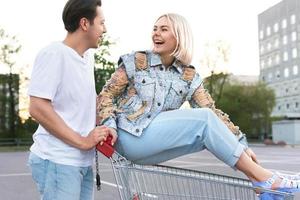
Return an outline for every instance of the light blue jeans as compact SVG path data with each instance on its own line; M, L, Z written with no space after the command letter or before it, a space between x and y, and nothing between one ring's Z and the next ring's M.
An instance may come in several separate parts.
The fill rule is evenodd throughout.
M44 160L33 153L30 153L28 164L31 168L32 176L38 187L39 192L42 200L93 200L93 174L92 167L78 167L66 165L59 164L52 162L48 160Z
M195 109L184 109L162 112L156 117L144 131L141 137L136 137L121 129L118 129L118 139L116 145L116 150L128 159L139 164L155 164L175 158L183 155L200 151L206 149L212 153L222 161L232 167L234 167L242 153L246 147L239 142L237 138L217 116L211 109L205 108L199 108Z

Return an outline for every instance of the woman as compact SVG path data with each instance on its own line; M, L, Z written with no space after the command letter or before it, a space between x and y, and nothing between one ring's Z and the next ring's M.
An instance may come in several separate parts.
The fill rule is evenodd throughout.
M98 116L101 124L108 126L114 136L113 143L118 139L116 146L117 151L133 162L141 164L153 164L165 161L183 155L207 149L225 163L240 170L252 181L254 185L291 192L297 191L300 181L288 179L284 176L275 174L257 164L255 154L248 148L245 136L241 132L238 127L234 125L226 114L216 108L214 102L211 97L203 87L201 77L190 64L192 59L192 37L190 28L186 20L178 14L166 14L159 17L154 26L152 34L153 47L152 51L136 52L121 56L118 63L119 67L98 96ZM178 109L187 99L194 109Z

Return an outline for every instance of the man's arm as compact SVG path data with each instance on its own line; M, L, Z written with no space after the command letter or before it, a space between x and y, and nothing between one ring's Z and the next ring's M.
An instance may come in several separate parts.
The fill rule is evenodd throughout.
M92 148L97 144L105 140L109 132L108 128L104 126L97 127L91 131L87 137L84 137L77 133L68 126L63 120L54 110L50 100L32 96L30 96L30 105L29 109L30 115L50 133L61 140L70 145L82 150L88 150Z

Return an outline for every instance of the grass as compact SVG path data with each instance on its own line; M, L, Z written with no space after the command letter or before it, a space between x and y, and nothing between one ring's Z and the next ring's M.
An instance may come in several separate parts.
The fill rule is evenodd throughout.
M0 152L18 152L29 151L30 146L0 146Z

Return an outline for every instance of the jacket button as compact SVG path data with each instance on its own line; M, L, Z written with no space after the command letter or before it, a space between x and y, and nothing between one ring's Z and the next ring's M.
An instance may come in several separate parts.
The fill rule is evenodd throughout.
M142 83L146 83L146 82L143 78Z
M157 103L158 106L161 106L161 103Z
M136 132L139 132L139 129L136 129Z
M163 67L160 67L160 70L163 71Z
M179 93L182 94L182 90L180 90Z
M146 116L149 118L151 118L151 115Z

